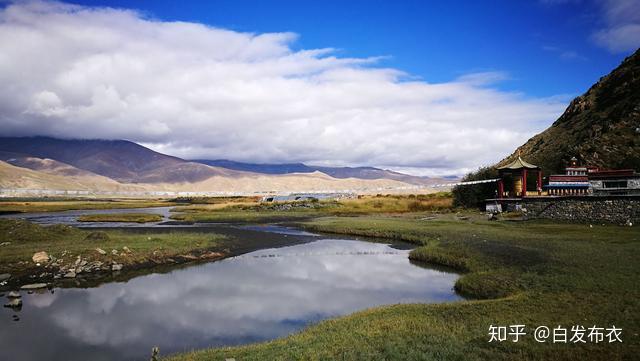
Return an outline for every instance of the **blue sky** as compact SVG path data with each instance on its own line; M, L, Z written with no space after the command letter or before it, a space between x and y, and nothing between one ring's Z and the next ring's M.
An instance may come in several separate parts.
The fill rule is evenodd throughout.
M294 32L300 36L294 47L301 48L338 48L340 55L358 57L387 56L380 64L398 69L429 82L449 81L466 73L492 71L505 72L508 79L495 85L501 89L522 92L530 96L578 95L619 64L631 51L612 52L598 45L592 38L593 33L606 26L602 2L588 1L384 1L375 0L325 1L262 1L240 0L176 1L93 1L74 1L79 4L133 8L146 12L148 16L163 20L192 21L243 32Z
M0 130L5 135L44 135L67 138L131 139L158 151L188 159L226 159L258 163L302 162L330 166L374 166L423 175L458 175L498 161L534 135L552 124L575 96L580 95L640 46L640 0L436 1L141 1L132 2L96 0L72 3L40 0L5 2L0 11L0 80L9 91L0 93Z

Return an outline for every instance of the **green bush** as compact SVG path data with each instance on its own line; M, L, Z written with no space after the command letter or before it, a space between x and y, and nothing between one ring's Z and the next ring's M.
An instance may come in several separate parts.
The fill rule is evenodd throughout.
M497 187L496 183L483 183L485 184L480 184L457 186L452 189L453 201L453 205L456 207L473 208L484 208L484 200L488 198L492 198L496 197ZM498 172L495 167L482 167L475 172L467 174L462 180L463 182L498 178Z

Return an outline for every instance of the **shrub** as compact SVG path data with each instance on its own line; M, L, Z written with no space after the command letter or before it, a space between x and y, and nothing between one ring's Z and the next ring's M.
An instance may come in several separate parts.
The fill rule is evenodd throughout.
M496 183L483 183L485 184L466 185L454 187L452 191L454 206L468 208L483 208L485 199L495 197L497 189ZM499 173L495 167L482 167L475 172L467 174L462 180L463 182L497 178Z

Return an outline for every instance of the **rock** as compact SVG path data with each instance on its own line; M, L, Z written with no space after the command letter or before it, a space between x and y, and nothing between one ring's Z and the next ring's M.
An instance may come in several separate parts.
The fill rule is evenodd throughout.
M108 254L107 253L107 252L100 248L96 248L96 250L99 254L104 255Z
M111 266L111 270L114 271L118 271L122 270L123 266L122 264L114 264Z
M67 273L62 277L67 278L75 278L76 276L76 272L72 271L71 271Z
M225 255L223 254L218 252L214 252L208 251L210 252L205 253L200 256L200 259L214 259L221 258Z
M5 305L4 303L4 307L11 308L19 308L22 306L22 302L21 298L11 298Z
M114 249L111 251L112 255L118 255L118 251Z
M11 244L11 242L2 242L1 244L0 242L0 246L6 246Z
M10 291L7 295L8 298L20 298L21 296L19 292L15 291Z
M88 262L85 260L84 260L80 262L80 266L83 267L86 265L87 265Z
M32 257L33 262L37 264L38 263L42 263L47 262L49 261L49 257L47 253L43 251L39 251L41 252L36 252Z
M29 284L21 286L21 289L26 290L38 289L47 287L47 284L45 283L37 283L35 284Z
M1 274L0 275L0 282L7 280L11 278L11 274L5 273Z
M122 247L123 251L124 251L128 253L131 253L131 250L126 246L124 246Z
M82 260L80 255L79 255L76 260L74 264L76 266L78 266L81 262Z

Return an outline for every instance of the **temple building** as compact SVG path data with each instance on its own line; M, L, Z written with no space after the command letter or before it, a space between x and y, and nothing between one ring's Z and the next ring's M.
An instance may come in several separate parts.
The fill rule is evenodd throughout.
M570 164L565 170L565 175L553 175L549 176L549 183L543 187L546 190L548 195L558 196L575 195L586 195L590 194L590 185L588 176L589 168L580 166L578 164L577 157L572 157Z
M497 198L508 198L534 196L542 195L542 172L541 168L525 161L519 156L514 161L509 164L498 168L499 176L498 185ZM531 191L528 188L528 183L529 175L536 175L536 186L535 190ZM507 190L505 192L505 186L507 186Z
M596 196L621 195L640 195L640 174L636 173L633 169L603 170L591 169L588 173L588 177L591 193Z
M497 183L496 197L485 200L485 208L490 220L497 220L497 214L504 212L520 212L522 219L550 219L567 221L612 223L629 226L640 223L640 174L632 169L619 169L609 170L580 165L574 156L563 174L555 174L548 177L548 184L543 185L542 171L540 167L527 162L519 156L513 162L498 168L499 178L486 180Z
M553 196L557 197L570 196L599 196L622 195L640 195L640 174L631 169L624 169L606 170L580 165L576 157L571 158L569 165L565 170L565 174L557 174L548 176L548 184L543 186L542 182L543 178L541 168L526 161L519 156L513 162L498 168L499 175L496 198L500 199L509 198L520 198L542 196ZM535 189L531 189L532 182L531 175L535 177Z

